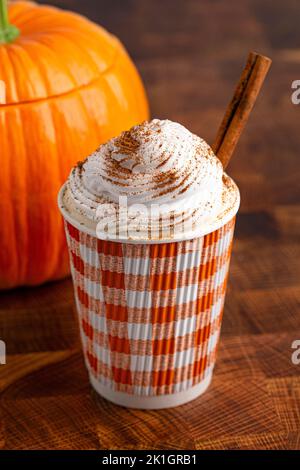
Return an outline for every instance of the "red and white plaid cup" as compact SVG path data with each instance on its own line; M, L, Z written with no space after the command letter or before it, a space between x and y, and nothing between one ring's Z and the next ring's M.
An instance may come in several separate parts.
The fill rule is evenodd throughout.
M156 409L177 406L195 398L204 392L210 383L215 362L221 324L230 259L235 219L235 214L225 225L206 235L189 240L161 243L136 243L101 240L89 233L75 221L65 217L65 227L70 257L70 261L84 355L91 383L98 393L116 404L133 408ZM61 212L66 215L60 202Z

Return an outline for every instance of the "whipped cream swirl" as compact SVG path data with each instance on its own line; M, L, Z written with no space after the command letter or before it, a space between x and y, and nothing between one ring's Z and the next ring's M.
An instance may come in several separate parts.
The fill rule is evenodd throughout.
M224 174L222 165L209 146L204 140L193 134L180 124L167 120L155 119L134 127L100 146L97 151L73 169L68 180L64 197L65 205L75 218L90 226L97 226L98 237L129 239L166 239L181 238L206 225L217 218L234 203L233 193L237 197L237 189L232 181Z

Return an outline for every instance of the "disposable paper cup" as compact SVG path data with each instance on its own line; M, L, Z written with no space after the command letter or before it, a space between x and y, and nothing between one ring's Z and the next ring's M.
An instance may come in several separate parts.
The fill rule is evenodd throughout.
M220 227L208 234L189 240L161 243L136 243L100 240L77 222L64 210L61 191L59 198L59 205L65 219L65 227L84 355L92 387L101 395L119 405L133 408L156 409L178 406L196 398L206 390L210 383L215 362L224 303L234 229L235 213Z

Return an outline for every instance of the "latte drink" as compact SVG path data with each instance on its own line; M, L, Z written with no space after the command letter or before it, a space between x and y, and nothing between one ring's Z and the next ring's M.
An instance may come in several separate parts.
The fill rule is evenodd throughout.
M155 119L132 128L102 145L84 161L77 164L59 193L59 206L64 218L84 355L92 387L101 395L116 404L133 408L156 409L176 406L194 399L206 390L211 380L216 356L226 289L235 219L240 200L237 186L224 171L221 163L207 143L181 125L172 121Z

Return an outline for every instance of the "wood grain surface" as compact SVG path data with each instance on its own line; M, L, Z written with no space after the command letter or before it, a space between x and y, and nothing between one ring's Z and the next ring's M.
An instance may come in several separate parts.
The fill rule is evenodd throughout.
M102 24L121 38L133 57L144 79L150 99L153 116L179 121L212 143L249 51L256 50L272 58L272 68L228 170L241 189L242 202L237 224L221 339L213 382L206 394L187 405L169 410L147 412L123 409L100 398L90 389L80 349L71 281L66 280L32 289L20 289L0 294L0 338L5 340L7 347L7 364L0 367L0 448L9 449L300 449L300 366L292 363L292 342L300 337L300 160L299 156L300 140L299 125L300 107L291 103L291 82L300 78L300 3L295 0L247 0L243 1L209 0L106 0L96 1L63 0L50 3L75 10Z

